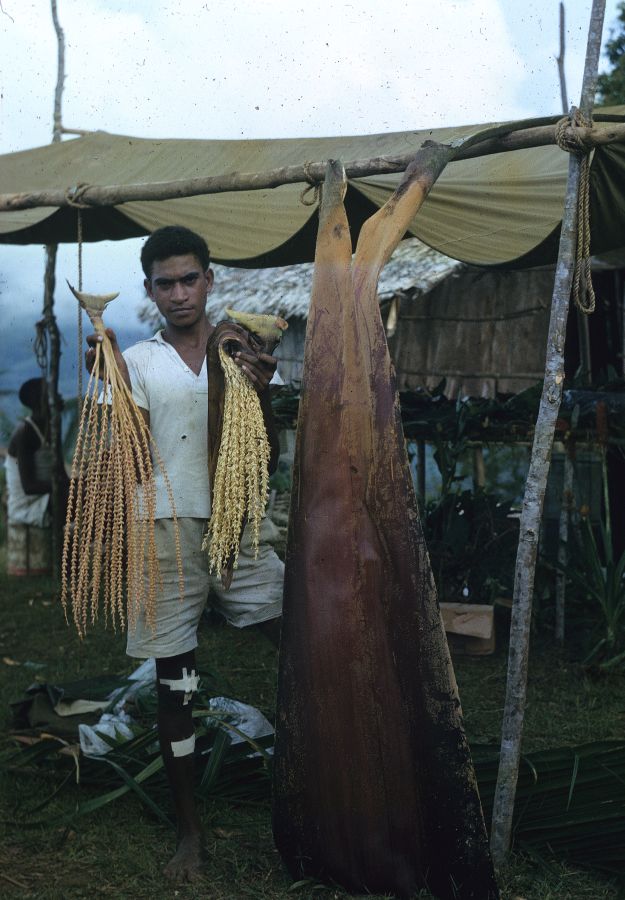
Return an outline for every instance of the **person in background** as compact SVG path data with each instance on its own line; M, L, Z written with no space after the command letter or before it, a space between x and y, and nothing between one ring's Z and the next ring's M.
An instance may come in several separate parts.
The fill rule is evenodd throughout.
M30 379L23 383L19 390L19 401L32 412L25 416L16 427L9 441L5 463L7 496L7 519L9 525L23 525L43 528L50 523L50 502L54 469L60 478L60 497L63 515L67 504L69 481L62 459L54 460L50 439L50 420L45 379L39 377Z

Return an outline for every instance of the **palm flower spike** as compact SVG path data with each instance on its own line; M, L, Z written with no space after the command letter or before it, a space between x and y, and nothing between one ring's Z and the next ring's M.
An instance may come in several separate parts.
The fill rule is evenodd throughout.
M96 332L102 339L95 346L95 358L81 410L73 462L63 547L61 597L66 616L70 604L74 621L80 635L84 637L89 620L93 625L98 616L100 596L104 605L105 621L116 626L134 628L139 613L144 609L148 624L153 627L156 596L162 585L155 544L154 529L156 494L153 467L155 461L163 475L175 525L175 547L181 600L184 594L181 553L173 493L160 456L147 426L118 367L102 317L105 308L118 294L95 295L77 291L68 283L69 288L87 313Z
M227 308L226 312L246 333L226 321L219 323L210 338L208 347L209 397L209 476L211 484L211 515L202 548L207 551L210 571L219 573L224 587L228 589L237 564L241 536L246 523L250 525L252 546L257 556L261 524L265 514L268 490L270 449L260 399L253 385L230 355L235 348L258 353L271 353L288 326L285 320L274 315L250 314Z

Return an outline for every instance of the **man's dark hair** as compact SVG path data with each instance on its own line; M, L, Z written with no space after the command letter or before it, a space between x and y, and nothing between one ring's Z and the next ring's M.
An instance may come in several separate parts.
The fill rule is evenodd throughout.
M175 225L160 228L154 231L145 242L141 251L141 264L146 278L150 279L154 262L164 260L172 256L195 255L205 272L210 267L210 252L207 244L202 236L183 226Z

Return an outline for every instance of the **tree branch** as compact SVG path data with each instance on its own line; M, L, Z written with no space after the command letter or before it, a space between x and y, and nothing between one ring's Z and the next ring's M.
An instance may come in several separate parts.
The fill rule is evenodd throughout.
M563 2L559 3L559 28L560 46L559 55L556 59L558 67L560 89L561 91L561 99L563 112L566 114L569 108L564 65L565 49L565 10Z
M61 142L61 135L63 131L61 110L62 106L62 97L65 75L65 56L64 33L58 17L56 0L51 0L51 10L53 22L57 38L57 81L55 90L53 122L53 143Z

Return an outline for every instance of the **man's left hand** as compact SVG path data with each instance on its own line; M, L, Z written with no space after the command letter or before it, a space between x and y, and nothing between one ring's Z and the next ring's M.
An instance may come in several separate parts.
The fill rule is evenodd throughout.
M263 353L257 355L238 350L233 357L235 363L240 366L259 394L265 393L272 379L277 367L277 359L269 354Z

